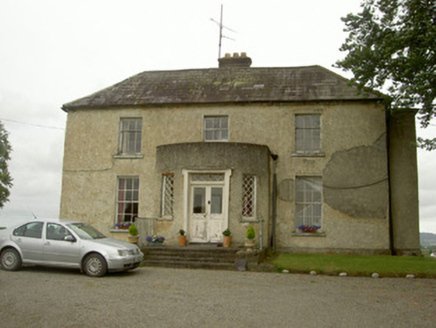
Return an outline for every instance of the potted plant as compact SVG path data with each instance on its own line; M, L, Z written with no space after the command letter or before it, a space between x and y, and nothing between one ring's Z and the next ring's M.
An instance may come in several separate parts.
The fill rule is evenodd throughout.
M315 225L303 225L299 226L300 233L316 233L319 228L320 230L320 227Z
M254 226L249 226L249 227L247 230L245 242L245 246L247 250L251 250L254 248L255 244L255 231L253 227Z
M223 247L227 248L230 247L231 243L231 232L229 228L227 228L227 229L223 231Z
M162 246L165 240L165 237L158 235L151 235L153 236L146 236L147 246Z
M178 242L179 246L186 246L186 238L185 231L182 229L179 230Z
M128 234L128 239L130 243L137 244L138 242L139 237L139 233L137 228L134 222L129 226L128 230L129 236Z

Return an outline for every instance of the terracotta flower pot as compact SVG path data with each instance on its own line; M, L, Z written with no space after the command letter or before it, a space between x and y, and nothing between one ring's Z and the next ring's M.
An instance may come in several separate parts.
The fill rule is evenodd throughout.
M138 244L139 237L137 234L136 236L128 235L128 241L133 244Z
M230 247L231 243L231 236L223 236L223 247L227 248Z
M186 246L186 237L184 234L183 236L181 235L179 236L178 237L178 242L179 246Z

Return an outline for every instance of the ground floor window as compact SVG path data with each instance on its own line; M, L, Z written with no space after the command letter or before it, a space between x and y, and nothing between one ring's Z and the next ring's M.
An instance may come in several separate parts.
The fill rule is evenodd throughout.
M162 178L162 204L161 213L162 217L173 217L174 194L174 174L164 174Z
M296 230L300 232L315 232L322 227L322 177L313 177L301 176L296 178L295 205L296 214L295 217Z
M255 175L243 175L242 186L242 216L245 218L255 218L256 214L256 206L257 188L256 184L257 180Z
M117 204L117 216L115 226L120 229L127 229L130 224L136 220L134 219L138 216L139 198L139 177L118 177Z

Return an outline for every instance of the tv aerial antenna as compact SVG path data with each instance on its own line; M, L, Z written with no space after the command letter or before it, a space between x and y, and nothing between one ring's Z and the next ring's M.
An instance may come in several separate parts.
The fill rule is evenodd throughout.
M212 18L210 19L219 26L220 33L219 34L219 48L218 59L221 58L221 54L222 38L225 38L233 41L237 41L234 39L223 35L223 28L224 28L234 33L238 33L234 30L233 30L230 28L223 25L223 4L221 4L221 9L220 22L218 22Z

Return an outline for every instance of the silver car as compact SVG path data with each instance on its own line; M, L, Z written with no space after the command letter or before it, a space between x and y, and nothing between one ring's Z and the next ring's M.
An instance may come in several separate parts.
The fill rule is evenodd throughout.
M116 239L108 238L91 226L77 221L66 222L38 220L33 220L15 227L0 231L0 258L3 269L11 271L18 270L22 264L27 264L73 268L79 269L92 277L102 277L108 272L113 272L129 270L137 268L141 262L144 255L136 245Z

